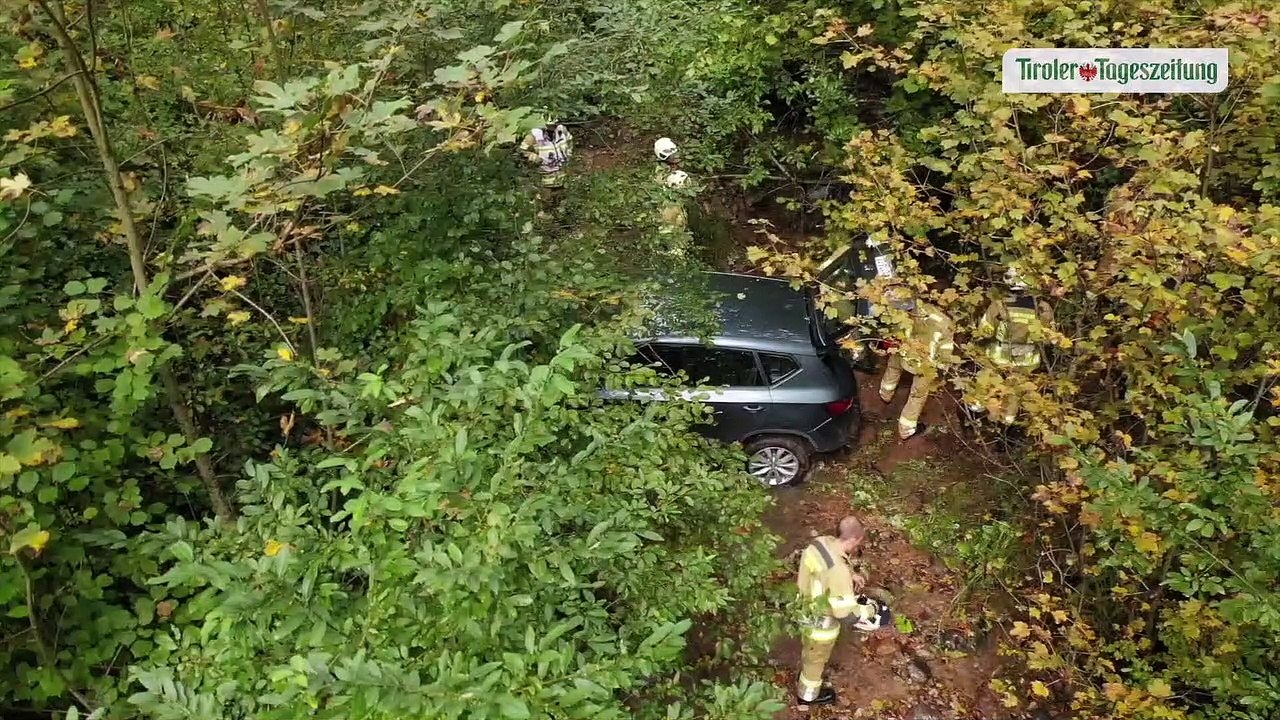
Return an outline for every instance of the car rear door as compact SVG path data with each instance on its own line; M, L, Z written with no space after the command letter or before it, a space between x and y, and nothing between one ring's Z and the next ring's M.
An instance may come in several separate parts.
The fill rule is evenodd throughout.
M725 441L738 441L767 426L772 406L770 389L754 352L747 350L689 343L661 342L651 344L650 348L673 373L682 371L691 386L708 386L686 392L685 397L699 399L714 408L715 418L713 425L706 429L707 434Z

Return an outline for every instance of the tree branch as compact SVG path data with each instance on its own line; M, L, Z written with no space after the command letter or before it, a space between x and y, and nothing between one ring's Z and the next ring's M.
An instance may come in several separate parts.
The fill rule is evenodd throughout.
M18 106L37 99L51 92L68 80L71 79L83 71L76 71L64 75L50 85L25 98L0 106L0 113Z

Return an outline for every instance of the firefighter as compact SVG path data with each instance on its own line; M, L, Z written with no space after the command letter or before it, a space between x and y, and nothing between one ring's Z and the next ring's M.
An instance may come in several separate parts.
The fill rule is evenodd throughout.
M954 346L954 323L944 311L930 303L916 301L910 304L912 320L901 343L893 344L890 357L879 387L879 396L884 403L891 403L904 371L912 375L909 396L898 418L898 435L901 440L906 440L924 432L926 427L918 421L930 393L937 384L942 366L952 361Z
M522 147L530 161L538 163L540 171L540 186L539 197L544 207L556 204L564 184L565 169L572 154L572 136L564 125L557 124L553 129L535 128L527 135L522 143Z
M802 621L802 643L801 666L796 691L800 704L826 704L835 701L835 691L823 682L823 673L839 634L841 621L850 622L857 629L870 632L886 625L889 614L887 608L859 593L866 584L865 571L860 565L857 571L852 566L867 533L857 517L847 516L840 521L836 537L818 536L801 552L797 577L798 590L805 609Z
M975 337L992 339L986 344L986 357L990 366L1000 370L1006 377L1005 390L991 413L991 418L1005 425L1012 425L1016 419L1021 403L1021 380L1040 366L1042 359L1036 335L1036 323L1042 328L1051 327L1053 322L1052 308L1047 303L1037 300L1030 292L1018 269L1015 265L1006 272L1005 280L1008 290L990 303L979 322ZM981 403L970 403L970 410L978 414L986 409Z
M655 178L668 196L659 210L658 225L659 232L664 235L682 234L688 230L688 212L685 206L685 199L690 193L691 178L685 170L680 169L680 150L674 141L667 137L663 137L654 142L654 155L658 162L655 172ZM667 251L674 255L682 255L685 242L673 241Z

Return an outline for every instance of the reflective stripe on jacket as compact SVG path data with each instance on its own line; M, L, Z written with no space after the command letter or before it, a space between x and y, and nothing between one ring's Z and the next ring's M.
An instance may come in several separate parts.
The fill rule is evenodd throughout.
M1042 359L1037 342L1032 342L1032 329L1038 320L1035 301L1028 297L1021 297L1008 301L995 300L983 315L979 325L980 332L994 334L993 338L987 347L987 355L997 367L1016 367L1030 369L1038 367Z
M833 639L838 635L839 629L836 619L847 617L857 605L857 596L853 588L851 572L844 553L837 539L827 536L816 539L802 552L797 577L797 586L801 596L809 605L809 617L805 618L805 624L809 626L809 636L814 640Z

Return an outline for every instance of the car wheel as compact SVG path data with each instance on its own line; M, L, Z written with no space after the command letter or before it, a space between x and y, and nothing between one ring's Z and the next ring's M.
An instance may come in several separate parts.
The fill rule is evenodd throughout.
M761 437L746 443L745 449L748 456L747 471L766 487L780 487L797 483L806 477L811 467L812 451L807 442L799 438L778 435Z

